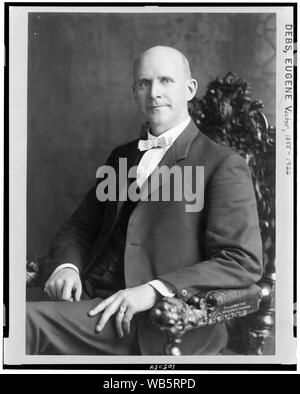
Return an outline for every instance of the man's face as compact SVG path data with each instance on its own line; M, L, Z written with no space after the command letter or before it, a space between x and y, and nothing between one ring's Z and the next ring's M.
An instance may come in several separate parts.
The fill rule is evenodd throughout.
M182 58L177 54L172 52L154 51L143 56L135 70L135 80L134 89L135 99L139 107L153 128L158 130L161 133L175 126L186 119L188 114L187 107L187 102L195 95L195 90L187 77Z

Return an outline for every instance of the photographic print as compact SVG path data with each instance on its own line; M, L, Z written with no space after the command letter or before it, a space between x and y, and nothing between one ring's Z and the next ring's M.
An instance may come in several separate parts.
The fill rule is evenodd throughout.
M213 7L60 7L9 7L9 203L10 215L9 262L6 267L9 284L6 320L10 335L5 339L7 364L144 364L147 369L176 369L176 365L209 363L228 364L294 364L295 345L293 336L293 259L294 93L294 33L293 6ZM16 302L23 307L17 315L14 306Z

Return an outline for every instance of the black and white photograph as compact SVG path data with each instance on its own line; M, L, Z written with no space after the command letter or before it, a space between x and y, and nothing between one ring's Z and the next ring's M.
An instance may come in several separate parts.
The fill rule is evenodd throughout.
M9 115L8 128L9 230L8 252L4 267L5 326L4 333L4 361L7 365L120 364L125 365L144 364L147 370L176 370L176 364L296 364L296 350L293 324L295 288L293 245L294 115L295 94L293 5L213 6L144 7L140 6L61 6L47 5L8 7L9 33L8 82Z

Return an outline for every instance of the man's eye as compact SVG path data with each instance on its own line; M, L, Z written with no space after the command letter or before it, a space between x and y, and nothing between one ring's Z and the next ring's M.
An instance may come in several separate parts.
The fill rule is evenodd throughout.
M146 80L141 80L143 81L139 81L138 86L141 88L146 87L150 85L150 82Z
M171 81L171 79L169 78L161 78L161 83L165 85L170 83Z

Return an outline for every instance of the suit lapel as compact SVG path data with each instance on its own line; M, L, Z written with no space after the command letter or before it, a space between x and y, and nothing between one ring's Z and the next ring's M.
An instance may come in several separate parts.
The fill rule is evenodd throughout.
M118 184L118 190L120 191L118 200L117 204L115 220L116 221L123 206L127 198L127 193L129 185L128 173L131 168L137 166L140 160L144 153L145 152L140 152L137 147L138 145L138 141L137 139L135 148L131 150L128 154L127 159L127 166L126 177L125 175L125 171L123 176L119 179L121 183ZM136 178L136 171L135 169L135 174L130 174L135 176L133 177ZM144 139L147 137L143 135ZM119 170L120 172L120 167Z
M147 202L149 196L155 192L167 181L167 177L158 176L159 171L163 167L171 168L178 162L183 159L187 157L190 148L193 141L199 133L198 129L192 119L186 128L180 135L168 150L161 160L156 168L149 177L143 184L141 188L141 200L146 200ZM151 178L156 180L159 182L153 182L153 185L151 185Z

